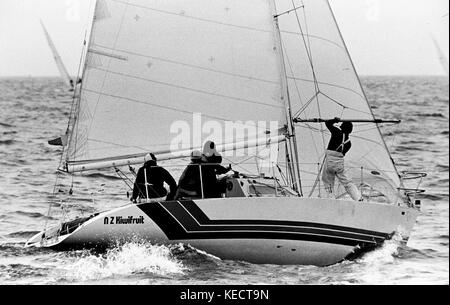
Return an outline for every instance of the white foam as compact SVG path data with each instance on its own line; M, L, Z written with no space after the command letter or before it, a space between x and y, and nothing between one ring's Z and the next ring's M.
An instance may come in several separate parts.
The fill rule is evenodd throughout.
M356 264L352 266L358 275L357 277L357 283L384 284L389 282L390 274L385 270L390 270L390 268L386 268L387 265L395 263L396 257L400 245L403 238L401 234L397 233L389 240L385 241L381 247L373 251L366 254L358 260Z
M395 259L395 255L397 255L400 244L402 240L401 234L397 233L389 240L385 241L381 247L375 250L368 253L361 258L360 262L368 265L384 263L392 263Z
M172 257L170 250L164 246L158 246L145 243L138 243L134 242L125 244L121 246L110 250L103 256L88 254L76 259L73 263L69 263L63 270L64 273L63 278L70 281L85 281L101 279L117 276L125 276L138 273L151 273L160 275L175 274L182 274L185 269L181 262Z

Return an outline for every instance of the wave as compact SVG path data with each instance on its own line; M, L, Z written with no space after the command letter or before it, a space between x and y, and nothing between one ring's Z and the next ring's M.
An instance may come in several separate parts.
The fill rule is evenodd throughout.
M449 194L438 194L426 193L422 193L424 194L419 194L417 197L421 199L424 199L433 201L448 200L449 196Z
M385 241L383 245L379 248L373 251L367 253L361 257L358 261L358 263L369 265L377 265L381 264L392 263L399 254L399 249L401 246L403 239L402 235L400 233L396 233L390 240Z
M110 278L116 276L127 276L135 274L145 274L150 273L153 275L161 276L177 274L184 274L185 268L182 263L173 257L169 248L165 246L158 246L143 242L130 242L108 250L106 254L98 255L87 252L82 253L81 257L74 257L71 263L66 264L61 272L60 278L67 281L89 281Z
M436 168L441 169L445 170L443 171L448 171L449 169L449 165L442 164L438 164L437 163Z
M406 247L402 247L399 251L398 256L401 259L431 259L436 257L438 252L439 251L437 251L433 249L416 249L405 246Z
M42 278L48 276L48 268L32 266L24 264L17 263L13 264L10 264L2 266L0 274L6 277L11 280L15 279L20 280L25 277L38 278Z
M6 243L0 244L0 252L3 258L6 257L19 257L23 258L26 256L30 256L40 254L46 254L51 252L52 250L45 248L29 247L25 248L24 246L25 244L25 240L24 242L16 243Z
M102 173L94 173L90 174L84 175L85 177L94 178L98 178L110 180L123 180L117 176L110 175Z
M6 237L13 238L30 238L40 232L38 231L17 231L19 232L14 232L6 235Z
M446 118L446 116L444 114L440 113L419 113L415 114L416 116L420 117L424 117L441 118Z
M206 252L198 249L190 245L185 245L180 243L175 245L169 245L169 249L170 249L172 254L177 258L184 261L196 262L200 262L204 264L208 262L214 262L221 261L220 258Z
M41 218L52 219L54 218L45 215L38 212L34 212L18 211L13 212L18 215L25 216L33 218Z
M0 122L0 126L8 128L15 127L12 125Z
M0 140L0 145L11 145L15 143L17 141L13 140Z

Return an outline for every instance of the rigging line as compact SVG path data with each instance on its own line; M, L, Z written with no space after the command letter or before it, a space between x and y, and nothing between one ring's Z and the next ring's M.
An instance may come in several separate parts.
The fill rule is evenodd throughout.
M189 111L175 108L146 102L124 97L111 94L108 94L88 89L84 89L84 91L115 98L119 100L126 100L135 103L142 104L147 106L160 108L177 112L184 113L192 115L196 113L196 112ZM202 116L214 119L233 122L236 124L241 125L245 127L258 127L256 124L254 125L249 124L236 121L236 122L232 121L232 120L221 117L214 116L205 114L202 113ZM266 131L271 131L268 129L266 129Z
M129 188L133 191L133 189L132 185L134 185L134 182L124 173L118 168L115 167L115 171L117 175L128 187ZM141 191L139 186L136 184L139 191ZM130 181L131 185L129 183Z
M352 132L352 134L356 134L361 133L368 131L376 130L379 128L375 127L371 127L373 128L368 128L359 130ZM365 124L368 125L370 124ZM372 123L371 125L373 125Z
M359 93L356 91L350 88L338 85L320 81L318 81L319 84L341 89L346 90L355 94L364 99L365 102L364 96ZM313 80L311 80L300 78L293 76L287 78L292 79L296 81L313 82L315 81Z
M289 184L287 183L287 179L286 177L283 173L283 172L278 163L275 164L281 177L283 181L283 184L285 185ZM279 183L280 185L280 182Z
M112 48L115 48L118 42L120 34L122 30L125 19L125 16L127 12L128 8L130 4L129 3L130 0L128 0L127 3L123 3L125 4L125 8L123 11L119 27L114 40L114 47ZM93 117L94 119L97 109L98 105L100 102L100 97L102 96L98 96L97 101L92 114L92 119ZM102 85L101 85L100 89L102 92L105 86L107 75L109 73L105 73L103 77ZM107 72L111 66L112 60L113 59L109 57L107 60L108 60L107 69L103 71ZM94 121L93 118L90 123L88 129L87 127L88 132L88 134L91 129ZM90 45L88 47L88 52L89 54L89 49ZM95 20L94 18L94 22L95 24ZM95 17L95 12L94 15Z
M241 162L237 163L232 161L232 160L226 157L223 157L223 159L232 164L242 170L243 170L242 173L248 174L255 175L257 176L258 174L253 172L247 173L248 169L244 168L241 164L243 163ZM249 160L255 157L253 156L252 156L245 160L245 161Z
M298 13L299 12L295 11L295 14L300 31L302 35L303 44L304 44L308 59L312 70L312 74L313 76L316 89L316 93L320 91L319 87L317 83L317 77L315 71L310 48L308 48L308 44L306 42L303 30ZM292 1L292 3L295 8L295 4L293 0ZM304 10L305 10L304 6L303 9Z
M352 110L356 112L362 113L364 114L371 115L371 113L367 112L351 107L344 105L335 99L332 98L326 94L322 92L319 93L321 94L333 102L344 108Z
M181 86L164 82L148 79L144 78L123 73L117 72L112 71L96 67L89 67L93 69L106 72L106 74L113 74L130 78L147 82L155 83L161 85L179 89L207 95L219 97L228 99L245 103L252 104L274 108L283 109L283 107L275 105L263 103L257 101L236 97L229 96L210 92L198 89Z
M286 50L285 53L288 64L291 71L292 75L294 75L293 69L289 57L288 53L285 47L284 46L284 41L282 41L283 48ZM294 81L294 82L296 89L302 108L304 107L300 92L300 90L296 81ZM318 154L317 144L315 142L313 138L313 140L315 149L317 154ZM312 133L311 131L311 135L312 137ZM293 116L296 117L296 115Z
M286 48L285 49L284 41L282 41L282 44L285 51L286 49L285 53L286 59L288 63L290 70L293 76L294 74L294 73L292 65ZM303 102L298 85L296 81L294 80L295 87L297 92L297 94L299 98L300 103L302 107L304 106ZM291 77L287 76L288 79L292 79Z
M307 38L308 44L308 48L311 55L311 59L312 59L312 55L311 42L310 40L311 36L309 34L309 30L308 23L306 15L306 11L305 6L303 0L300 0L302 4L303 8L303 13L305 24ZM294 4L294 0L292 0L293 5ZM317 79L316 80L317 82Z
M80 86L78 101L76 107L76 112L74 118L72 134L70 135L70 139L68 139L68 143L71 143L74 136L74 131L77 130L75 134L75 140L73 152L75 158L78 151L77 146L79 134L78 130L80 125L80 121L78 118L81 109L81 105L83 82L87 73L86 68L87 67L88 49L90 44L93 40L93 33L95 25L95 21L97 8L99 4L96 2L92 5L94 7L90 32L89 41L86 46L86 39L84 42L83 50L86 50L85 54L81 54L85 62L84 64L85 66L82 72L82 82ZM70 194L73 188L75 176L74 174L71 174L71 183ZM67 148L67 153L65 156L66 159L68 159L69 153L69 145ZM76 93L76 85L77 79L75 83L75 86L74 97ZM81 66L78 68L81 69ZM83 56L84 55L84 59Z
M365 112L352 107L350 107L346 106L334 99L330 97L321 91L317 93L317 95L321 94L333 102L346 109L348 109L352 110L356 112L360 112L361 113L370 115L370 113ZM295 117L297 117L298 118L306 109L315 97L315 95L307 104L296 113ZM318 108L320 107L319 105ZM320 112L320 109L319 110ZM320 116L320 113L319 114Z
M85 35L83 42L83 46L78 67L77 75L76 79L74 83L74 90L72 104L71 109L69 114L69 118L67 127L66 132L67 139L66 140L69 144L72 137L71 132L72 127L72 132L75 127L76 121L76 115L79 110L79 106L81 98L79 95L77 98L77 85L80 78L81 71L84 58L85 60L87 45L87 29ZM61 167L63 159L67 159L69 148L68 150L68 143L67 146L63 146L62 151L60 162L58 167ZM81 96L81 83L80 85L80 89L79 91ZM76 144L75 147L76 150Z
M322 136L322 141L324 149L326 146L324 133L323 124L320 124L320 128ZM320 103L318 99L318 95L317 98L317 103L318 113L320 117L322 117L321 112Z
M342 111L339 118L342 118L345 111L346 107L342 107Z
M234 165L239 166L242 164L249 164L244 162L248 162L246 161L250 160L256 157L257 158L259 157L257 156L250 156L248 157L247 158L240 161L236 161L236 162L231 160L231 159L224 157L222 157L226 160L227 160ZM254 164L256 165L257 163L255 162Z
M316 97L319 93L316 92L304 106L298 111L297 112L294 116L295 117L299 117L308 107Z
M280 65L282 92L282 94L285 98L284 102L285 110L286 117L288 125L288 131L290 136L287 140L288 147L287 154L289 161L293 161L297 164L292 169L293 176L292 177L295 182L293 185L294 189L298 194L299 197L303 196L302 191L300 172L298 166L298 157L299 159L296 131L293 121L292 112L292 105L290 97L289 84L287 77L285 58L286 51L284 50L282 37L280 33L279 21L279 17L274 17L274 25L275 37L278 44ZM276 4L275 0L273 2L272 8L275 13L277 12Z
M76 88L78 80L83 78L84 69L82 72L82 67L85 60L87 56L87 49L88 43L87 39L89 26L91 25L89 23L90 21L88 17L84 26L85 30L85 34L83 42L83 46L80 58L77 74L77 78L74 85L75 85L73 97L73 108L70 113L68 125L66 133L69 135L70 129L72 126L72 130L76 128L75 124L76 116L78 112L79 108L79 102L81 99L81 90L78 91L80 93L78 97L76 96L77 92ZM92 2L89 7L89 11L93 11L95 16L95 9L97 4ZM70 139L68 137L67 142L70 143ZM83 84L81 82L80 90ZM88 38L91 40L91 37ZM78 103L75 102L78 101Z
M241 74L237 74L229 72L209 68L177 61L163 58L134 52L121 49L114 49L104 46L98 44L94 44L94 46L106 49L112 51L118 51L126 54L133 55L141 57L153 59L169 63L188 67L201 70L232 76L250 80L258 81L268 83L279 85L279 81L275 81L263 79L251 76Z
M277 14L273 17L277 18L284 15L289 14L293 11L297 10L304 7L304 6L295 7L294 5L294 8L286 11L279 14Z
M310 63L314 80L315 92L321 92L318 82L316 74L312 57L312 53L310 41L308 36L308 42L307 44L305 38L303 35L304 34L300 20L300 18L297 11L295 11L295 13L298 25L301 33L302 33L302 39L305 46ZM317 94L316 96L317 105L319 116L322 117L321 113L320 102ZM302 2L303 6L303 10L305 18L306 32L308 35L308 26L306 18L305 7L303 1ZM322 135L322 142L324 147L326 146L325 141L323 134ZM295 4L294 0L291 0L292 4L295 8ZM320 127L323 132L323 128L322 123Z
M342 51L345 52L345 50L342 46L335 42L329 39L315 35L309 34L302 34L301 32L297 32L291 31L281 30L283 31L279 31L284 34L288 34L298 36L303 36L319 40L326 42L335 46Z
M74 83L74 90L72 100L71 111L70 109L68 125L66 130L66 134L69 131L71 123L71 118L73 118L74 112L76 107L75 106L76 101L77 97L76 98L77 91L76 89L78 80L80 77L81 69L83 62L85 52L86 48L87 31L85 31L85 33L83 47L80 57L79 64L78 63L77 77Z
M321 158L322 160L321 165L316 177L315 181L310 192L309 197L310 198L314 192L317 186L320 182L321 177L320 176L324 166L326 157L325 155ZM319 195L320 193L320 188L319 190ZM314 175L316 175L315 172Z

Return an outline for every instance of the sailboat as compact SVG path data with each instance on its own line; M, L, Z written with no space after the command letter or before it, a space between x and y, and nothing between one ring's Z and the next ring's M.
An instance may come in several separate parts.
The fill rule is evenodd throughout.
M438 55L439 62L441 65L447 76L449 76L449 65L448 60L434 35L430 33L430 36L432 40L435 47L436 51Z
M75 85L74 81L68 72L68 71L63 62L61 57L58 52L52 40L50 35L47 30L42 20L40 20L40 23L45 35L48 44L51 51L56 64L59 71L62 79L69 89L70 91L74 91L74 87Z
M235 174L226 178L227 189L222 198L207 198L131 203L125 197L122 206L68 221L64 220L53 226L47 226L26 243L26 247L43 247L58 250L101 248L136 239L163 244L188 244L220 258L266 264L296 264L324 266L355 258L382 245L397 235L406 244L419 212L419 201L414 200L418 189L405 187L405 180L424 176L419 173L398 172L380 131L380 124L393 121L375 118L327 0L174 0L170 1L138 0L97 0L84 66L80 97L75 100L67 131L68 139L59 168L60 173L73 176L108 170L125 173L130 166L143 164L146 153L154 153L160 165L185 159L207 140L214 140L226 163L231 164ZM323 121L335 118L354 122L353 145L346 158L348 174L363 194L364 202L353 201L339 184L333 196L327 194L320 179L329 136ZM187 144L177 144L187 128L189 134L200 131L201 137L193 136ZM230 122L248 132L225 132ZM209 120L199 126L197 116Z

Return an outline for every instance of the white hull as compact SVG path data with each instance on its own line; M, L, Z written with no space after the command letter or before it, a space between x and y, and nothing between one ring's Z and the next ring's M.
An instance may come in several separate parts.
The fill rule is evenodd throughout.
M64 234L67 227L63 227L62 235L55 234L59 228L47 230L47 238L43 239L43 231L27 241L27 246L49 247L60 250L101 247L107 247L118 242L124 242L138 239L163 244L185 243L223 259L241 260L254 263L275 264L330 265L378 247L395 233L400 233L404 240L408 238L419 212L411 208L383 204L312 198L276 198L231 198L175 202L146 203L138 205L133 204L98 214Z

